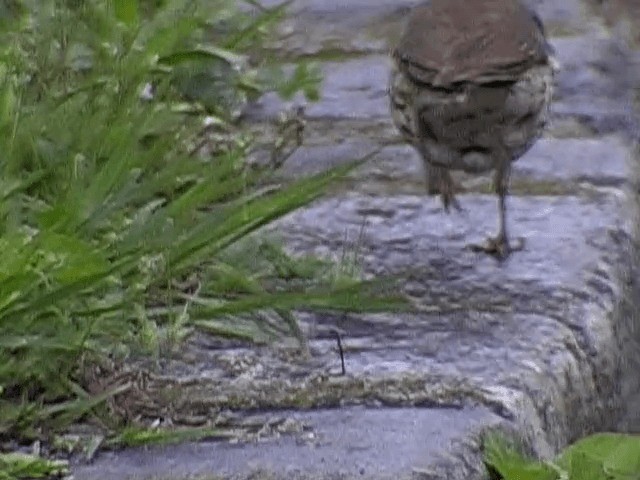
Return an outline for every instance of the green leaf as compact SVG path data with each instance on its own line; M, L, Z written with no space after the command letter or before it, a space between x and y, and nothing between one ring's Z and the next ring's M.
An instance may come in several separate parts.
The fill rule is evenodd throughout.
M173 66L187 62L207 60L221 60L233 66L243 64L245 60L244 55L239 55L230 50L212 45L203 45L190 50L176 52L159 58L158 63Z
M139 4L138 0L114 0L115 15L117 19L125 24L129 27L134 27L138 25L139 19Z
M46 478L54 476L60 476L69 474L68 462L63 460L48 460L35 455L16 452L14 453L0 453L0 478L5 478L9 480L14 480L32 478Z
M58 403L54 405L43 407L37 414L38 420L42 420L53 417L60 426L64 426L77 420L109 399L125 392L132 387L128 384L116 386L93 396L83 395L76 399L70 401Z
M582 452L575 452L571 457L569 466L568 467L569 479L586 480L602 480L608 477L603 469L602 462L585 454Z
M598 433L582 439L567 448L557 460L557 464L564 468L589 468L590 475L597 467L612 479L623 479L640 478L640 435L609 433Z
M556 471L548 465L534 460L528 459L514 448L504 437L497 433L490 433L485 436L484 441L484 458L485 464L495 470L505 480L554 480L558 478Z
M344 177L366 159L361 159L347 165L343 165L299 181L285 189L253 201L247 201L246 197L236 204L226 208L224 219L214 216L202 221L200 225L181 241L180 247L170 259L170 263L176 268L181 268L182 264L197 254L213 255L218 253L260 227L310 202L322 194L328 185Z
M8 127L12 125L15 119L15 115L17 110L18 99L16 93L16 87L13 80L7 74L4 68L0 67L0 128Z
M282 17L288 6L292 4L294 0L287 0L272 8L266 9L261 6L261 12L251 24L238 32L225 42L225 47L232 50L239 48L244 43L249 43L254 41L264 27L273 24Z
M163 445L187 442L193 442L208 439L220 439L229 437L229 433L223 430L208 427L168 430L130 427L125 429L119 434L111 439L107 440L106 444L111 447L132 447L146 445Z
M25 298L24 302L20 304L12 305L13 308L7 308L0 313L0 322L10 315L18 316L23 315L33 314L46 309L72 296L76 296L82 291L98 284L117 272L130 269L133 265L136 259L124 257L108 267L108 269L84 275L58 287L54 288L50 291L37 296L32 296Z
M62 283L69 283L107 271L109 267L108 261L104 257L102 253L81 239L67 235L60 234L53 232L44 232L39 239L39 243L44 251L49 255L55 256L57 262L60 266L55 271L55 278Z
M309 101L317 101L320 95L319 88L322 78L318 66L312 62L300 61L296 66L290 78L281 83L278 88L278 92L284 99L291 99L296 92L301 90Z
M213 318L228 315L237 315L268 308L285 310L304 309L357 312L371 312L408 311L410 307L404 298L396 296L383 294L390 279L377 279L377 280L332 288L317 289L306 292L286 292L275 294L266 294L247 295L235 300L230 300L220 305L214 306L207 306L193 305L192 314L198 318Z

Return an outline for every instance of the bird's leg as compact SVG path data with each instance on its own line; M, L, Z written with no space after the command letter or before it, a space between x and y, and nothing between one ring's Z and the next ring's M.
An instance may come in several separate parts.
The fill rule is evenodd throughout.
M425 170L425 176L427 191L428 195L436 195L440 193L440 182L439 177L441 176L433 171L438 168L430 165L426 161L424 166Z
M518 238L515 243L510 243L507 232L506 198L508 194L508 188L510 172L510 162L504 162L498 165L494 179L494 183L495 191L498 196L499 218L499 227L498 234L494 237L490 237L481 245L469 245L472 250L478 252L484 252L495 256L500 259L505 259L513 252L524 249L524 239Z
M456 197L456 186L448 170L442 167L434 165L426 164L425 167L427 190L428 194L433 195L439 193L441 197L442 202L445 212L449 213L451 207L458 211L462 211L463 210Z

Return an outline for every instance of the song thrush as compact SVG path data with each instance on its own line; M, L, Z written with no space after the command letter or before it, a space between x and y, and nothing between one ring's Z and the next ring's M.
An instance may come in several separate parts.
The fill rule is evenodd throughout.
M527 151L541 134L547 120L552 91L553 71L552 47L547 42L542 22L535 13L516 0L432 0L413 9L400 41L392 52L392 69L389 88L393 121L405 139L415 147L424 160L429 193L439 192L446 211L452 206L460 210L455 194L455 186L449 171L456 170L477 173L495 170L494 187L499 199L499 232L482 246L472 245L473 250L487 252L502 258L523 247L524 240L510 245L506 222L506 201L511 164Z

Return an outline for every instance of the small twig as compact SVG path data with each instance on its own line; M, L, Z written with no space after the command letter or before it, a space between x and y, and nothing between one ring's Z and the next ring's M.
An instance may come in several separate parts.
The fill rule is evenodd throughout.
M338 348L340 356L341 364L341 375L345 375L346 374L346 370L344 356L344 352L341 339L341 335L339 330L334 328L335 329L331 329L331 330L334 334L336 338Z

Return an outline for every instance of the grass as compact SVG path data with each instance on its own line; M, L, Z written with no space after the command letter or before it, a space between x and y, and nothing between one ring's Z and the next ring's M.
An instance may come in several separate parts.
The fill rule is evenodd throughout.
M0 269L0 448L12 442L49 441L79 418L118 429L119 421L101 406L118 389L89 394L81 373L105 360L122 361L137 355L162 355L198 329L253 341L267 341L287 334L304 341L291 310L371 310L392 308L395 302L378 299L378 284L362 284L354 279L337 281L322 262L289 258L280 247L265 240L249 240L253 232L317 198L354 168L357 162L278 188L266 188L273 173L269 168L248 168L245 160L252 141L238 120L244 103L271 89L288 98L300 90L310 99L317 98L319 78L313 64L300 63L289 76L253 54L285 13L286 4L268 9L251 2L258 14L240 11L233 0L172 0L140 1L24 0L4 3L0 25L0 241L4 257ZM263 322L257 311L271 311L278 321Z

